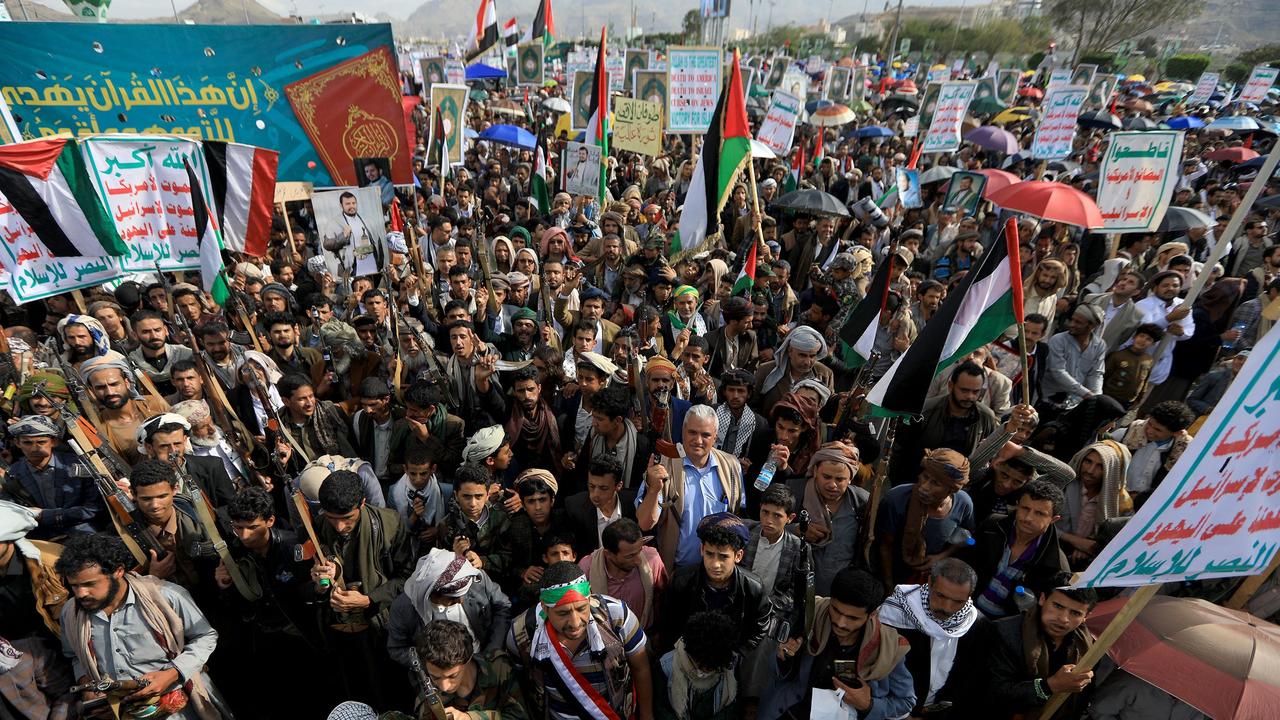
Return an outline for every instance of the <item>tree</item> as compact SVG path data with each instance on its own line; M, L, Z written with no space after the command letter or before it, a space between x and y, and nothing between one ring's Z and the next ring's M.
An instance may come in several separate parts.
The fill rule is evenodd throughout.
M1234 83L1241 83L1246 82L1254 66L1261 64L1265 64L1275 67L1280 67L1280 44L1272 44L1258 47L1242 53L1230 64L1223 71L1224 79Z
M1169 58L1166 62L1164 75L1169 78L1175 78L1195 82L1212 62L1211 56L1204 54L1178 54Z
M686 38L695 40L701 36L702 20L699 9L688 10L684 16L682 22L682 26L683 32Z
M1202 0L1051 0L1048 10L1048 17L1061 27L1075 34L1077 53L1089 50L1105 50L1113 48L1120 43L1182 22L1198 15L1204 6Z

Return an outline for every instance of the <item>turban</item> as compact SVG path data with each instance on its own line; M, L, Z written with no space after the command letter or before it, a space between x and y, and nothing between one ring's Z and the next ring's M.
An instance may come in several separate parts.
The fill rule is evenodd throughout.
M276 363L263 353L253 350L249 350L244 352L244 358L246 363L251 362L255 364L264 371L268 383L273 385L278 382L283 376Z
M58 321L57 330L65 342L65 329L68 324L79 324L84 326L89 333L93 342L96 356L101 356L111 351L110 341L104 326L95 318L88 315L70 314Z
M664 370L674 375L676 372L676 366L669 360L660 356L655 356L647 361L645 365L645 370L646 374L651 374L656 370Z
M506 433L501 425L492 425L476 432L467 442L463 451L464 462L475 465L479 465L499 450L506 440Z
M260 296L264 296L268 294L275 294L285 298L287 302L293 303L293 294L282 284L277 282L273 282L265 285L260 292Z
M501 274L491 276L490 282L494 290L500 290L507 291L510 287L508 280Z
M189 437L191 430L191 425L184 416L172 412L168 412L146 419L140 424L135 432L135 440L138 446L138 452L143 455L148 455L145 447L151 435L164 425L173 424L180 425Z
M515 271L507 273L506 279L509 285L513 288L518 288L531 285L530 277L523 272Z
M451 598L462 598L473 583L481 581L482 573L471 565L464 556L458 555L450 550L434 548L418 560L416 568L405 584L404 590L422 619L432 617L436 614L430 596L439 595Z
M62 437L62 431L57 422L47 416L35 414L24 416L14 423L8 426L9 435L16 438L23 437L35 437L44 436L58 438Z
M606 375L606 379L618 371L618 367L613 361L601 354L589 351L581 353L575 353L579 359L579 362L586 362L598 370Z
M46 370L29 373L19 390L19 401L28 401L34 396L36 387L43 383L45 392L54 397L65 402L71 399L69 388L64 377L57 372Z
M512 314L511 320L513 324L518 321L525 320L536 322L537 316L534 311L526 307L521 307Z
M82 363L79 371L83 380L87 384L91 384L91 378L97 372L108 369L118 369L122 374L132 388L137 382L132 375L132 370L124 356L116 352L112 351L107 353L87 360Z
M516 478L515 484L517 488L523 483L537 479L543 480L550 488L553 495L558 493L558 481L550 471L538 468L532 468L524 471Z
M328 270L323 257L319 256L313 256L306 261L306 268L308 272L315 273L323 273Z
M734 514L727 512L722 512L705 516L698 524L697 530L700 538L703 530L714 528L722 528L728 530L741 538L744 547L750 540L750 531L742 520Z
M675 289L673 297L679 297L685 295L692 294L695 298L699 297L699 293L697 289L688 285L681 285Z
M822 382L813 378L807 378L795 384L791 387L791 392L796 392L802 389L811 389L819 395L819 403L820 407L825 406L833 392Z
M828 355L828 348L825 338L816 330L810 327L801 325L793 329L782 342L775 352L775 366L766 377L761 388L761 393L769 393L789 371L789 356L788 351L793 347L802 352L812 352L817 354L816 360L820 361Z
M542 234L540 245L541 247L541 254L546 257L551 239L559 235L568 243L567 233L562 227L555 226L546 229ZM559 258L547 258L554 260L559 260Z
M516 226L511 229L511 237L519 236L523 239L526 246L530 244L532 239L529 230L522 226ZM521 252L527 251L534 255L535 263L537 259L536 255L533 251L526 247L521 249Z
M360 343L358 336L353 328L337 318L333 318L320 326L320 334L327 344L338 344L359 345Z
M860 455L856 447L849 443L834 441L823 444L813 455L810 461L809 467L811 471L815 471L819 464L823 462L834 462L848 467L852 477L856 477L859 465Z
M27 508L12 502L0 500L0 542L9 543L14 543L24 539L27 533L37 526L37 521L33 512Z
M193 399L183 401L173 405L171 408L172 412L182 417L191 425L199 424L211 418L211 411L206 401L202 400Z
M261 268L254 264L249 262L241 262L235 266L235 272L243 275L250 279L263 280L265 276Z
M922 461L922 467L924 471L946 476L954 483L962 485L968 482L970 466L968 459L957 451L946 448L940 448L926 452Z
M387 246L392 252L400 254L408 254L409 250L403 232L395 231L389 231L386 235Z
M1103 325L1103 314L1095 305L1088 303L1080 303L1073 312L1073 316L1079 316L1095 327Z

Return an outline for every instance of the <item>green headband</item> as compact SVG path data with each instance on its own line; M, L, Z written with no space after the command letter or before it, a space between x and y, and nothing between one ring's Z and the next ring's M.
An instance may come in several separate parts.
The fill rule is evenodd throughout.
M677 297L688 294L691 294L698 298L699 294L697 289L691 286L686 285L682 285L675 289L674 296Z
M590 582L583 576L574 581L545 588L540 591L540 602L547 607L552 607L571 602L576 602L588 599L591 593Z

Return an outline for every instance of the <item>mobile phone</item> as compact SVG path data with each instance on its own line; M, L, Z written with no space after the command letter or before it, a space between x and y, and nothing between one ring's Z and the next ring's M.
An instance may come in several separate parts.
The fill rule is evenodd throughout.
M857 677L857 663L853 660L835 660L834 665L835 669L834 674L841 682L850 687L856 689L861 688L863 684L861 680Z

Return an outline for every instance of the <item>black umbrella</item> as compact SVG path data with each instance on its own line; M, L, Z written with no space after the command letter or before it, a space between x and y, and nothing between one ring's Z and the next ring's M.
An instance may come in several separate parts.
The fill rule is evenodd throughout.
M918 101L910 98L897 96L892 96L882 101L878 106L886 113L902 112L908 115L915 114L918 110L919 105Z
M849 216L848 210L837 198L830 194L816 189L803 189L788 193L778 198L772 203L771 207L779 209L785 209L800 213L845 217Z
M1210 228L1214 226L1214 220L1202 212L1191 208L1176 206L1170 206L1156 232L1185 232L1191 228Z
M1123 128L1130 130L1145 131L1158 129L1158 125L1148 118L1142 117L1131 117L1123 120Z
M1087 128L1108 130L1119 129L1123 127L1121 120L1113 114L1101 111L1083 113L1077 120L1077 124Z
M1266 196L1259 199L1255 202L1255 207L1264 208L1280 208L1280 194Z

